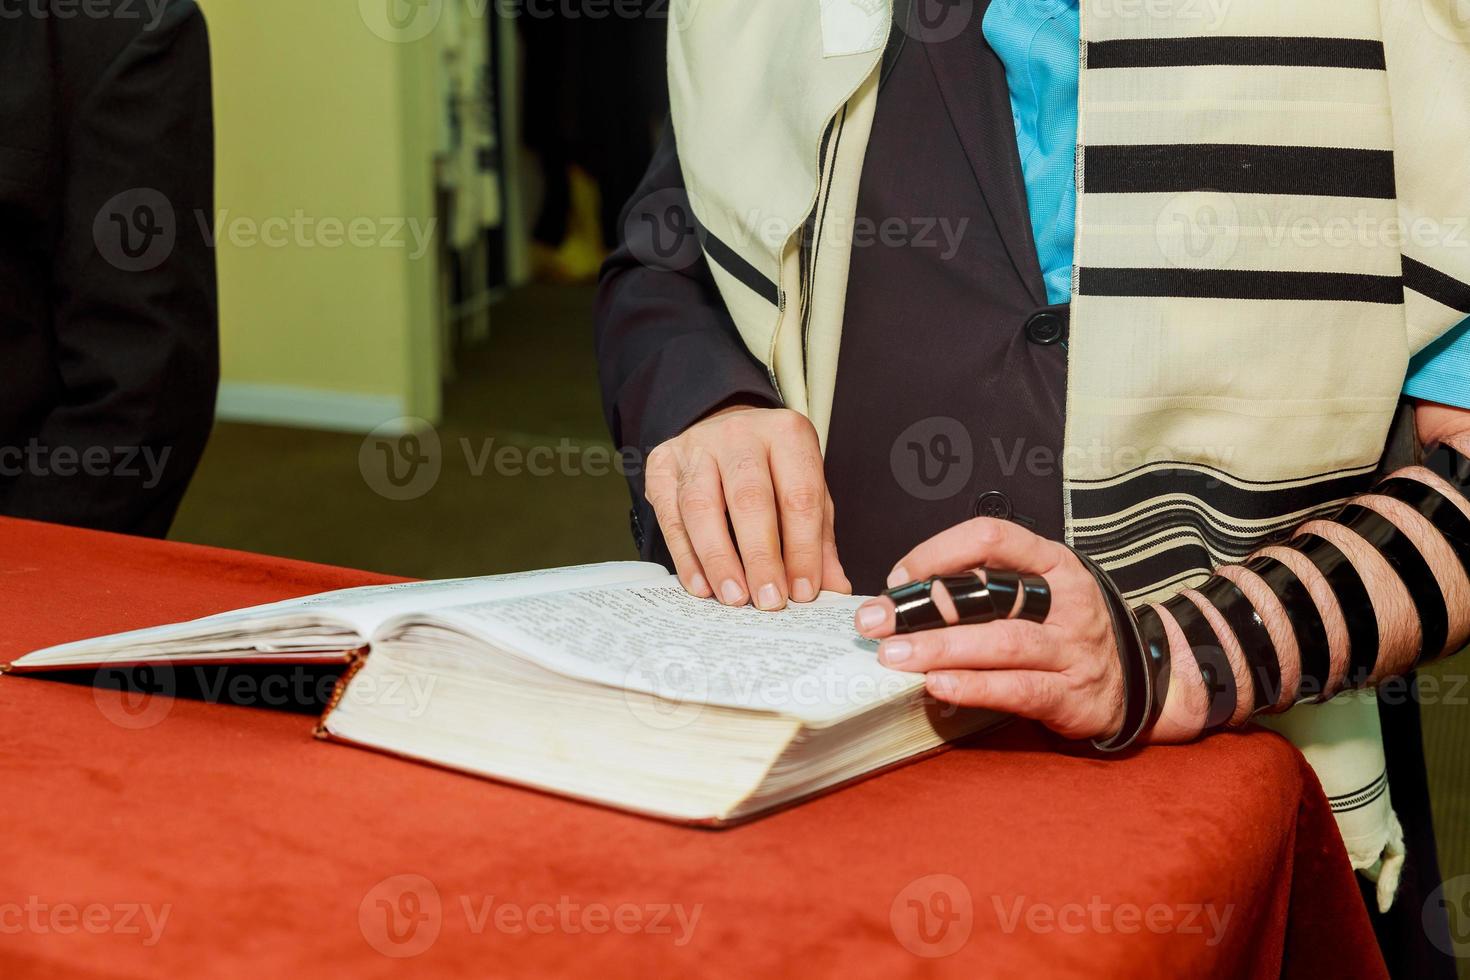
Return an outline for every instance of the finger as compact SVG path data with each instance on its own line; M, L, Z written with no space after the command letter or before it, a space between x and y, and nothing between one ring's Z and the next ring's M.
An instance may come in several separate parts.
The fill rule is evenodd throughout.
M1062 545L1038 535L1010 521L981 517L957 525L930 538L912 550L896 564L888 579L890 587L940 574L946 574L977 567L995 567L1027 574L1045 574L1053 570L1067 553Z
M879 648L879 660L889 668L911 672L927 672L939 670L1013 670L1058 671L1064 666L1064 656L1054 628L1020 620L1007 620L981 624L970 624L924 631L884 640Z
M859 608L855 616L855 622L859 632L874 639L896 633L896 604L890 596L882 595L868 601ZM929 600L933 604L944 623L954 627L959 621L959 613L945 583L941 580L933 583L929 592ZM1006 610L1001 615L1008 615L1014 610Z
M926 676L926 688L931 695L944 702L969 707L983 708L1028 718L1045 723L1053 719L1063 705L1066 691L1063 675L1053 672L1029 670L934 671Z
M724 450L719 455L720 475L740 557L743 563L745 580L757 607L766 610L781 609L786 603L786 579L781 560L779 525L774 491L764 443L752 439Z
M815 434L803 418L793 415L795 429L789 435L784 433L770 446L770 465L772 484L779 513L779 536L788 594L797 601L806 602L814 599L823 585L823 541L827 499L822 459Z
M724 502L724 495L717 463L708 453L700 452L688 461L681 472L677 495L680 516L702 569L720 601L728 605L742 605L747 601L748 593L739 556L729 534Z
M657 463L651 453L645 485L645 497L652 507L681 583L688 593L703 598L711 597L712 592L680 515L677 497L677 477L661 460Z
M886 596L878 596L862 604L856 611L854 617L855 628L861 635L871 638L879 638L892 635L895 631L895 615L896 607L892 600Z
M841 564L835 540L835 505L829 492L826 499L822 545L823 556L822 575L822 588L850 595L854 589Z

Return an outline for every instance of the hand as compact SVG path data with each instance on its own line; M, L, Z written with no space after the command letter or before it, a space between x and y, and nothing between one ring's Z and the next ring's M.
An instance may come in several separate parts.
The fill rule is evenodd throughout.
M1470 454L1470 410L1415 399L1416 426L1420 443L1430 449L1442 444L1452 446L1463 454Z
M826 485L818 434L805 416L791 410L734 406L713 414L653 450L648 459L644 493L655 512L683 587L700 598L716 594L726 605L743 605L752 598L761 610L784 608L788 598L801 602L813 600L822 588L851 593L851 586L841 566L835 546L833 504Z
M1070 550L1008 521L978 517L932 537L900 559L887 580L890 587L933 576L986 568L1044 576L1052 591L1051 609L1044 624L1015 620L952 626L895 636L894 604L884 596L865 603L856 613L857 630L867 637L880 638L879 659L892 669L927 673L927 691L940 700L966 706L981 707L1034 719L1068 738L1105 738L1116 733L1123 723L1124 687L1109 614L1095 580ZM935 585L935 601L948 623L957 621L954 608L942 586Z

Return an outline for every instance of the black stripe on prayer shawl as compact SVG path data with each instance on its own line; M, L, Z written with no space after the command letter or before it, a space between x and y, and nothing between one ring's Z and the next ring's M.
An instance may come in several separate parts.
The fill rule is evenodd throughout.
M1316 516L1327 516L1348 499L1368 490L1374 478L1373 468L1331 472L1292 480L1270 481L1245 480L1213 468L1151 464L1138 468L1111 484L1070 484L1068 490L1074 520L1073 543L1084 553L1098 560L1129 599L1153 591L1161 584L1210 573L1219 562L1240 559ZM1244 521L1262 522L1252 530L1243 526Z
M1346 812L1366 806L1381 797L1389 788L1385 770L1369 784L1353 792L1329 797L1330 807L1334 813Z
M1119 524L1108 530L1095 531L1079 528L1074 531L1075 544L1087 554L1092 555L1147 541L1152 537L1176 529L1192 530L1207 543L1215 554L1241 558L1280 533L1321 514L1320 510L1272 524L1249 529L1233 529L1216 518L1184 503L1161 510L1152 511L1140 519ZM1346 501L1333 501L1323 509L1331 509Z
M1246 482L1235 478L1225 479L1213 472L1189 467L1160 467L1137 471L1135 475L1107 486L1089 486L1075 482L1069 487L1073 517L1075 521L1104 519L1166 495L1182 495L1198 499L1223 514L1239 520L1270 520L1283 514L1314 510L1334 500L1344 499L1366 491L1373 481L1373 471L1322 474L1322 479L1306 478L1288 481L1250 481L1245 487L1237 484Z
M1195 191L1289 195L1308 195L1395 200L1393 151L1381 150L1239 144L1153 144L1145 145L1101 145L1084 147L1084 193L1176 193Z
M1470 314L1470 285L1404 255L1403 260L1403 280L1406 287L1458 312Z
M1403 281L1402 277L1333 272L1304 272L1170 268L1118 268L1084 267L1079 269L1079 293L1083 295L1123 297L1156 297L1275 300L1340 301L1397 305L1403 303Z
M1381 41L1341 38L1212 36L1202 37L1107 40L1087 43L1086 66L1090 69L1217 66L1272 66L1386 70L1385 50Z
M1193 576L1204 578L1213 573L1215 563L1209 551L1196 541L1186 541L1130 563L1119 565L1110 560L1104 568L1125 596L1132 598L1154 591L1161 583L1184 579Z

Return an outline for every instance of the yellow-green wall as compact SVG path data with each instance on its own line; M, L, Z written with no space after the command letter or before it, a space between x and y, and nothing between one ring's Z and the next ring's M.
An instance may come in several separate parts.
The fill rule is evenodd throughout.
M217 166L217 230L222 339L221 416L342 428L370 428L397 413L437 419L439 409L437 245L417 257L415 235L434 231L432 162L438 105L432 36L405 44L383 39L368 26L358 0L199 0L209 24L213 59ZM252 239L251 228L271 230L274 244ZM345 241L355 219L358 244Z

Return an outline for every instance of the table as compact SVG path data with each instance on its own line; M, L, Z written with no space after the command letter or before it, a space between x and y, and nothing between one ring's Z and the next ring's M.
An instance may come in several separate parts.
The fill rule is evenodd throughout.
M154 696L14 675L0 678L0 827L0 977L254 977L787 975L1002 977L1384 975L1370 927L1320 787L1296 750L1260 729L1104 760L1021 722L926 760L757 822L720 832L678 827L312 739L311 717L263 707ZM392 581L384 576L233 552L0 519L0 662L48 644L335 588Z

